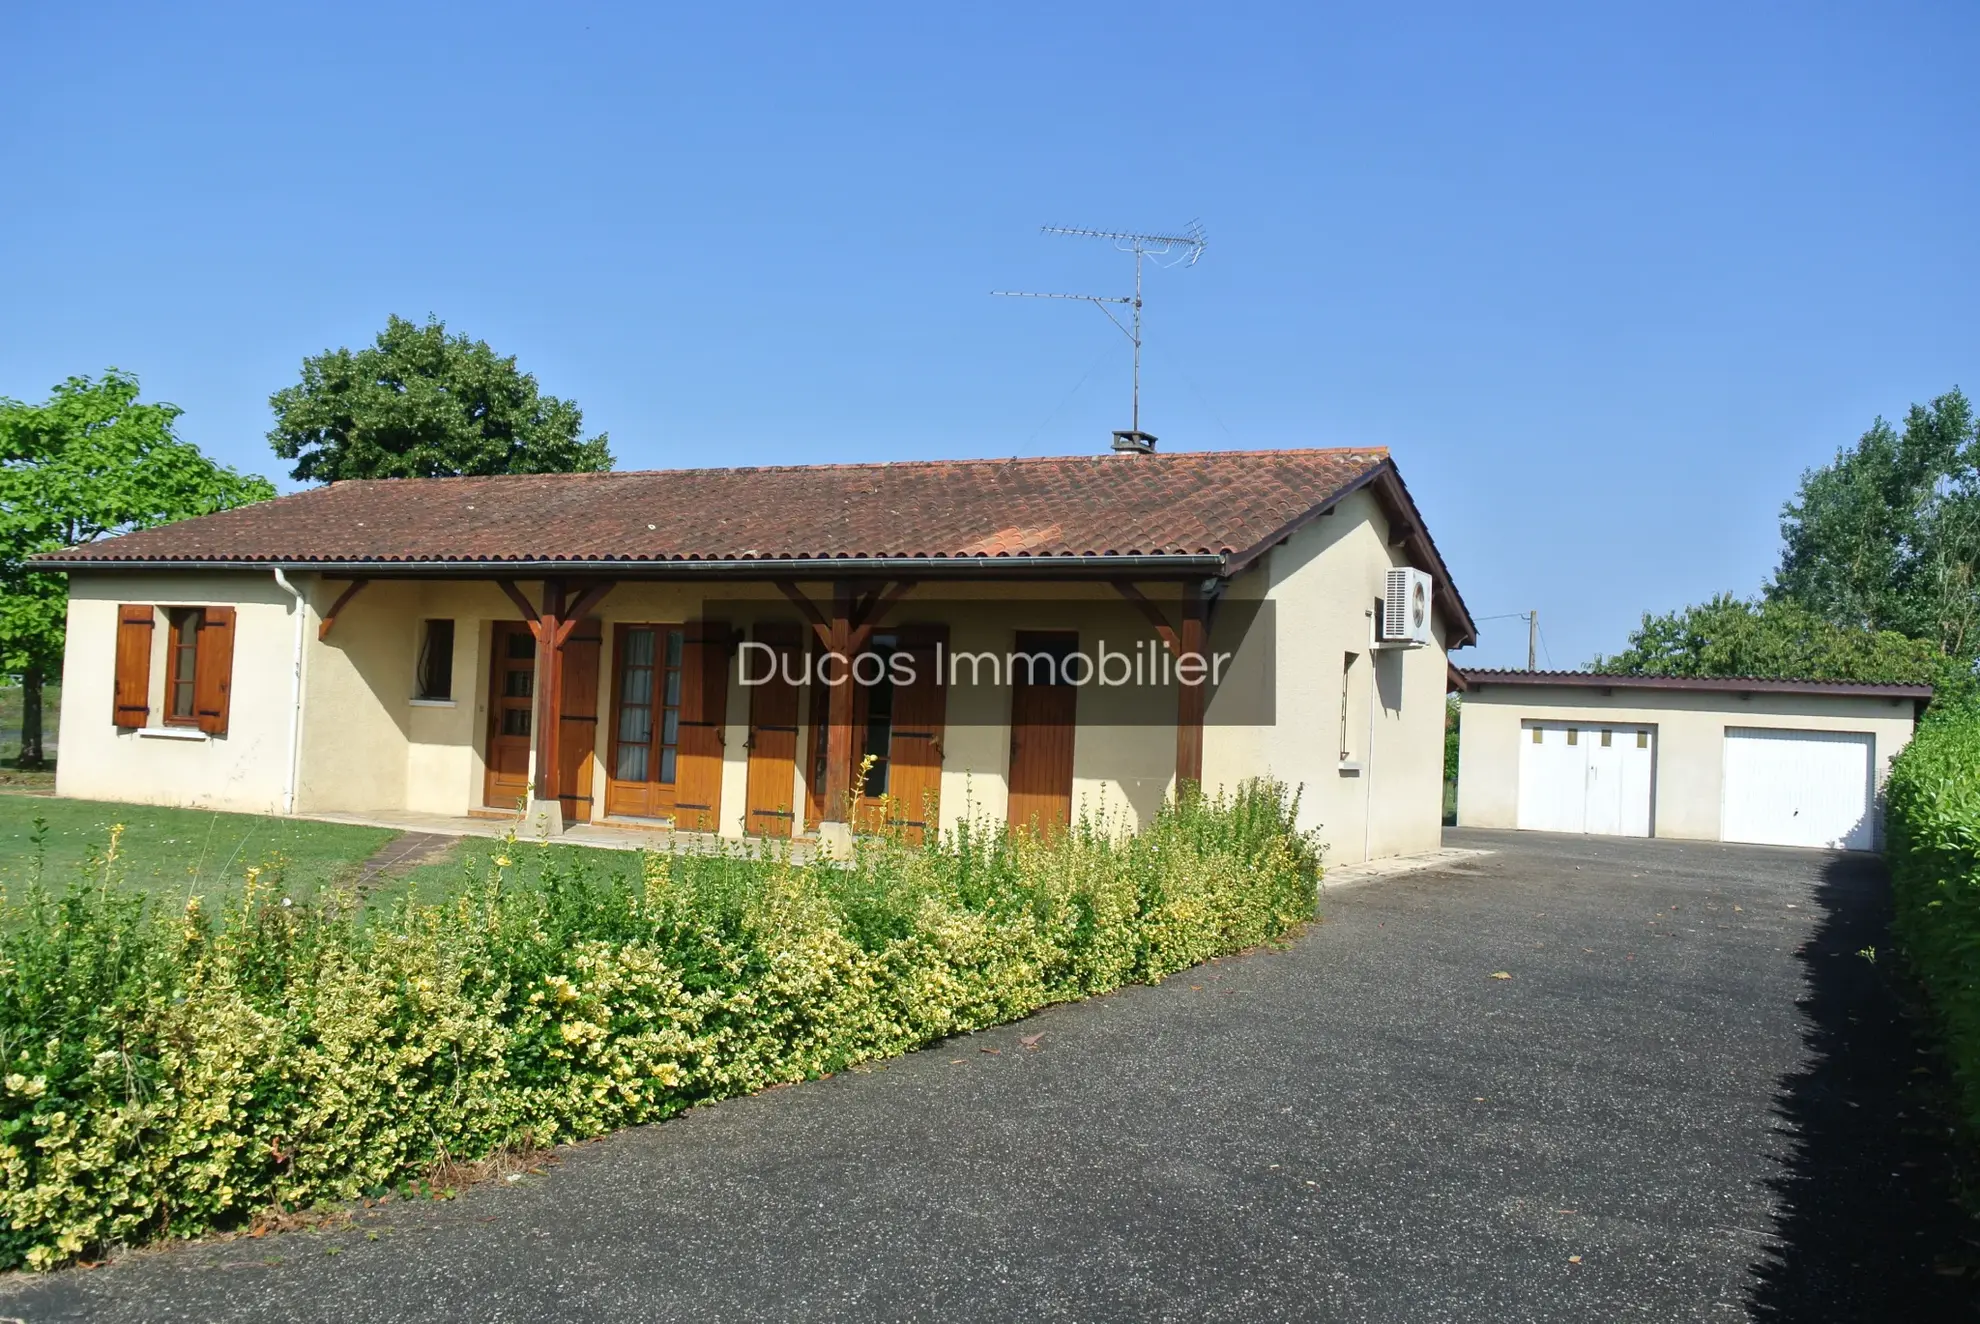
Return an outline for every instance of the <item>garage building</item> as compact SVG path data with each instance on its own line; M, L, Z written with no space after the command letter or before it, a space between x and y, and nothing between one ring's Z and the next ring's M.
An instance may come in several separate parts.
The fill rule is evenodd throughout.
M1458 800L1460 826L1870 850L1881 847L1881 788L1892 760L1908 741L1932 689L1922 685L1736 678L1647 677L1570 672L1475 670L1453 673L1462 697Z

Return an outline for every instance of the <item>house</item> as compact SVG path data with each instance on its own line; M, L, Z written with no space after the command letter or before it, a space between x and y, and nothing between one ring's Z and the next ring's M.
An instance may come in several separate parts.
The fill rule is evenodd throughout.
M42 557L71 576L58 793L70 796L294 814L527 815L540 825L625 824L744 836L844 835L889 816L914 833L970 817L1054 826L1083 811L1141 823L1185 780L1217 787L1265 774L1302 787L1301 816L1343 861L1432 848L1439 842L1445 653L1474 640L1476 628L1386 450L1339 448L346 482ZM1385 635L1382 608L1393 570L1415 595Z
M1881 845L1880 787L1932 692L1930 686L1774 679L1654 677L1583 673L1474 670L1460 672L1461 706L1458 823L1467 826L1871 850Z

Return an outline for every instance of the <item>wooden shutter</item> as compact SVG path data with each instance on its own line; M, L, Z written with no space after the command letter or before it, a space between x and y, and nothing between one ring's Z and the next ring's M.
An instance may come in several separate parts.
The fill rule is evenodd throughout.
M731 630L728 623L720 621L689 622L685 630L681 683L682 687L673 820L676 830L714 832L719 826Z
M212 735L226 734L228 726L236 610L231 606L210 606L203 608L197 639L194 693L194 708L198 729Z
M947 627L940 625L906 625L899 631L899 649L910 654L915 676L912 684L894 686L889 791L894 813L909 841L917 842L939 829L939 805L947 690L939 671L939 658L946 655Z
M119 605L115 655L113 723L119 729L138 729L145 726L148 718L149 679L155 611L151 605Z
M561 709L558 748L560 798L566 822L589 822L593 816L592 780L593 758L597 741L602 624L597 618L583 618L563 644Z
M750 687L750 727L747 765L745 830L753 835L790 837L794 823L793 799L798 738L798 689L789 677L795 675L802 655L800 626L782 623L764 623L755 627L755 640L774 649L774 656L766 665L775 668L770 678ZM751 662L752 673L759 673L767 663L760 653Z

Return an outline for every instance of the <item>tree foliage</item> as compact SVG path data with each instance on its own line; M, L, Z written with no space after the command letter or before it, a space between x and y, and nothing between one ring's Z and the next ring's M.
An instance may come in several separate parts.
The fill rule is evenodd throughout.
M61 666L67 597L65 576L29 569L27 557L275 496L269 481L219 465L175 434L175 423L182 411L167 403L140 403L137 378L112 368L96 379L75 376L56 386L47 402L36 406L0 397L0 672L24 676L26 684L22 761L29 766L39 760L39 680Z
M276 425L267 436L278 456L296 462L291 476L302 481L558 472L598 472L613 465L605 434L582 438L582 413L575 404L539 392L537 380L484 342L447 334L444 323L431 319L421 326L393 315L372 346L355 351L341 347L304 360L301 381L271 396Z
M1900 431L1881 418L1851 447L1841 450L1832 464L1804 473L1796 499L1785 505L1782 522L1784 551L1769 598L1797 603L1829 622L1929 639L1948 655L1970 659L1980 652L1980 583L1976 583L1976 563L1980 563L1980 431L1971 402L1956 388L1924 405L1912 405Z
M1948 663L1935 641L1829 621L1798 603L1780 599L1748 602L1728 593L1679 611L1660 615L1646 614L1621 653L1595 659L1592 670L1614 674L1702 677L1734 676L1823 680L1929 683L1942 679Z

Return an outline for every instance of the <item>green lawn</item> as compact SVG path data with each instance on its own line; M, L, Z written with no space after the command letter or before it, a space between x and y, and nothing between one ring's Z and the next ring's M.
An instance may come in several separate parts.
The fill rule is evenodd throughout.
M429 897L468 873L481 878L496 857L509 859L505 877L513 885L533 884L552 863L564 869L581 868L596 875L617 875L637 879L642 867L642 852L525 842L506 843L500 839L462 838L443 861L414 868L386 887L401 889L410 885Z
M36 851L32 838L37 816L46 822L44 877L52 888L60 888L80 872L100 877L100 860L113 824L123 824L119 858L111 868L112 880L122 886L150 892L161 901L179 905L188 894L202 895L211 907L240 888L248 867L261 866L300 895L354 876L360 863L398 834L390 830L271 817L23 795L0 795L0 884L15 896L34 868Z
M392 830L271 817L0 793L0 885L16 897L34 867L33 832L37 816L47 821L44 878L56 890L81 872L97 877L113 823L125 827L111 877L121 887L145 891L177 907L189 893L204 896L210 909L238 891L248 868L259 866L299 895L355 879L362 862L400 834ZM409 886L430 899L468 872L481 877L496 856L508 859L507 878L512 885L531 886L551 864L637 878L641 867L640 852L463 837L443 858L370 883L365 890L374 902L400 895Z

